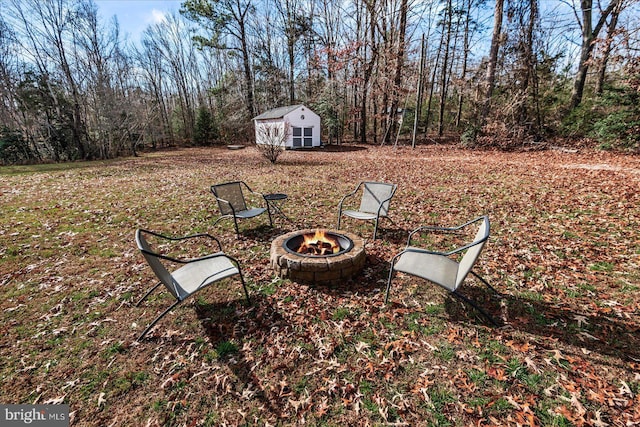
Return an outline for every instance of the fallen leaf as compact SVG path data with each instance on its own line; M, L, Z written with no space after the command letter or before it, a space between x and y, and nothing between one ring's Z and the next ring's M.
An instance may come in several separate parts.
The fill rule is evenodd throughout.
M102 391L98 397L97 401L97 405L99 408L105 404L106 404L105 393L103 392Z

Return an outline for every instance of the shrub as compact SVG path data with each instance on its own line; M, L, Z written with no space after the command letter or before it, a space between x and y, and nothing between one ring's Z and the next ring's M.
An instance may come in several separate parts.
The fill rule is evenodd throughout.
M261 123L256 125L257 132L256 137L256 146L261 152L263 156L273 164L275 164L279 156L285 149L286 142L290 133L290 127L289 123Z
M210 145L214 140L218 138L218 131L215 125L214 119L210 111L205 107L200 107L198 110L196 119L194 137L194 142L198 145Z
M33 154L26 140L19 131L14 130L4 127L0 131L0 161L3 164L12 164L23 163L33 159Z
M626 87L609 87L599 98L584 102L570 113L562 122L562 135L570 137L590 137L599 143L601 149L640 150L640 96Z

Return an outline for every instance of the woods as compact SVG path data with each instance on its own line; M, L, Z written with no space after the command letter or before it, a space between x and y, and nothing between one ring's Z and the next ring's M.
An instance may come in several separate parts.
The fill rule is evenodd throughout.
M590 139L604 148L638 151L640 124L639 6L636 0L582 1L571 7L569 3L532 0L435 0L422 2L407 0L263 0L258 2L235 0L188 0L161 22L149 26L138 41L124 35L116 18L102 15L98 4L90 0L5 0L0 9L0 156L1 164L100 159L135 154L138 147L155 148L170 145L204 145L252 142L252 118L267 109L302 102L322 115L324 143L354 142L389 145L399 141L425 143L452 138L470 146L495 146L506 149L541 146L558 138Z

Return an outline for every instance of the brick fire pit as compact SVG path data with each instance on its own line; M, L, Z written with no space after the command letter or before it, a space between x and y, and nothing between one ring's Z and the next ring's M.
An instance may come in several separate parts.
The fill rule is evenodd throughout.
M297 253L286 247L289 242L294 241L303 235L313 235L317 230L299 230L279 236L272 241L270 256L271 266L279 277L303 283L334 285L351 278L360 272L364 266L366 258L363 239L351 233L327 230L325 232L338 236L343 240L351 241L352 245L339 253L326 255L313 255Z

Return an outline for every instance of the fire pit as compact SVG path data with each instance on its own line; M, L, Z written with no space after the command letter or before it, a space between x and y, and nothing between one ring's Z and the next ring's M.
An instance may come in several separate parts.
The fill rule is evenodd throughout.
M364 265L366 257L363 239L353 234L327 230L301 230L282 235L273 240L271 248L271 266L281 278L286 278L303 283L318 284L337 284L352 277L361 271Z

